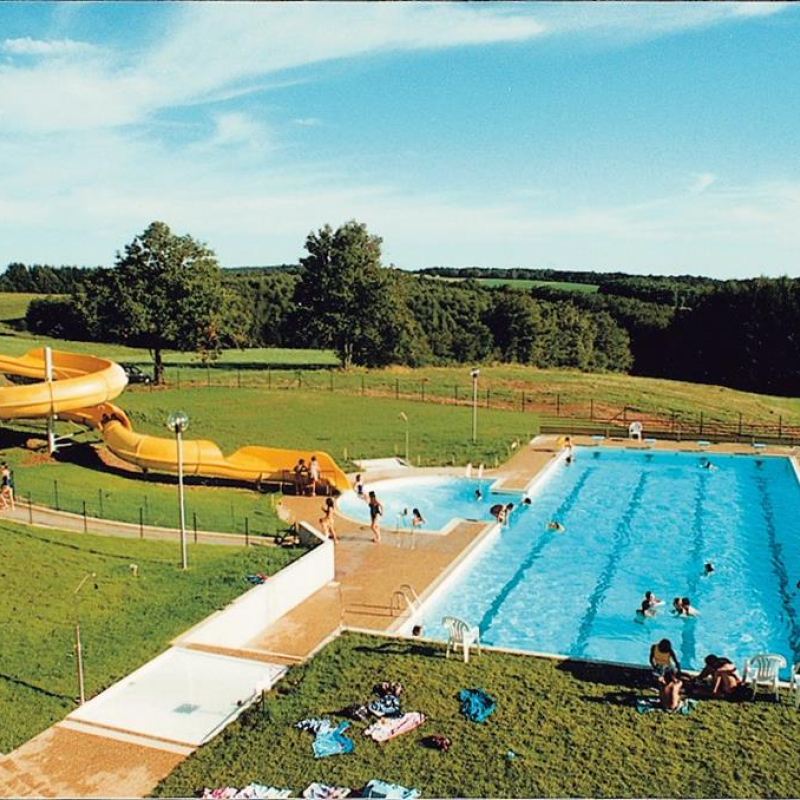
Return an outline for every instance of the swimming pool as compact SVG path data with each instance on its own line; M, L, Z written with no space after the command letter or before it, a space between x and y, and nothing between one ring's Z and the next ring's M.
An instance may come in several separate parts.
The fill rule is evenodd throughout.
M646 663L650 644L662 638L670 638L683 666L699 668L706 653L715 652L738 662L758 652L778 652L790 662L800 660L800 595L795 586L800 576L800 485L788 458L587 448L578 450L572 466L560 461L538 488L531 505L517 507L509 524L487 542L482 553L429 599L421 612L426 635L442 639L441 616L454 615L480 626L482 642L496 646L626 663ZM635 613L648 589L667 602L655 617L638 622ZM696 618L673 617L668 608L674 596L688 596L701 615ZM565 526L564 534L547 530L547 523L554 519ZM704 563L711 561L715 572L705 577Z
M392 528L410 528L412 510L418 507L425 521L422 529L428 532L441 531L455 518L492 521L489 509L496 502L513 502L515 498L507 495L500 496L490 495L489 490L492 480L451 477L424 477L392 479L364 485L366 491L374 490L378 499L384 505L383 525ZM350 490L339 497L338 508L343 515L367 524L371 521L367 503ZM482 499L476 499L476 490L481 491Z

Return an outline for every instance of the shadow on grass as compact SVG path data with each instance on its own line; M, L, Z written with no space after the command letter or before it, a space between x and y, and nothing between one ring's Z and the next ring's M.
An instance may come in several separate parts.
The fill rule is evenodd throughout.
M371 646L361 645L354 647L355 652L370 654L410 655L421 656L431 658L445 658L445 652L443 648L438 646L422 642L414 642L402 640L392 640Z
M633 708L636 708L638 698L642 697L642 694L632 691L610 691L601 696L583 695L581 699L585 702L603 705L614 705Z
M612 664L566 659L557 665L557 669L568 673L573 677L579 680L601 685L616 686L621 686L639 689L653 688L653 679L649 669L630 667Z

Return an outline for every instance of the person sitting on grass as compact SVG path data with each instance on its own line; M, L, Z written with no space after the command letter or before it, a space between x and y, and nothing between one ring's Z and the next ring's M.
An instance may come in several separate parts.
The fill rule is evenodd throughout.
M667 669L671 669L673 664L679 675L681 671L680 664L669 639L664 638L657 643L652 645L650 651L649 662L655 676L660 677L665 673Z
M705 665L702 671L694 678L693 685L694 693L712 698L727 698L736 695L743 683L742 679L737 675L735 665L727 658L709 654L705 659ZM709 679L711 683L703 683Z
M675 670L668 668L658 680L659 684L659 697L661 705L664 711L671 712L675 712L679 710L685 702L681 696L681 691L683 687L683 682Z

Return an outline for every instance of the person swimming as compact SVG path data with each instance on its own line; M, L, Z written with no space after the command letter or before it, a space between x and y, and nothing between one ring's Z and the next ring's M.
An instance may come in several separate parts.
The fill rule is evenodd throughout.
M706 562L704 565L704 575L708 576L712 574L715 570L714 566L712 562Z
M643 603L647 604L649 608L651 608L665 604L664 602L655 596L653 592L648 590L645 594Z
M564 525L552 519L547 525L547 529L559 533L564 533L566 529Z
M637 621L641 621L647 618L655 617L657 613L649 603L647 599L644 599L641 604L640 608L636 610Z
M420 527L425 524L425 520L418 508L413 508L412 515L412 528Z
M479 501L483 499L483 494L480 488L475 489L475 501Z

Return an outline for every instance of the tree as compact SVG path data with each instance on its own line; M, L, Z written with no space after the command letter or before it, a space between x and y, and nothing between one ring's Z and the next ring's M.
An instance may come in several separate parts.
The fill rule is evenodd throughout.
M92 339L113 340L149 349L154 363L154 380L158 384L163 383L164 369L162 354L166 348L198 352L203 359L215 357L223 347L240 339L236 301L232 292L223 286L221 271L212 251L188 235L176 236L164 222L153 222L144 232L127 245L112 269L99 270L85 286L78 289L75 296L76 306L83 312Z
M380 264L381 239L369 233L365 225L352 220L334 231L327 225L306 238L307 257L301 259L302 275L296 287L294 324L304 344L334 348L344 368L354 364L373 367L393 363L417 363L424 359L426 347L418 327L406 307L401 282Z

